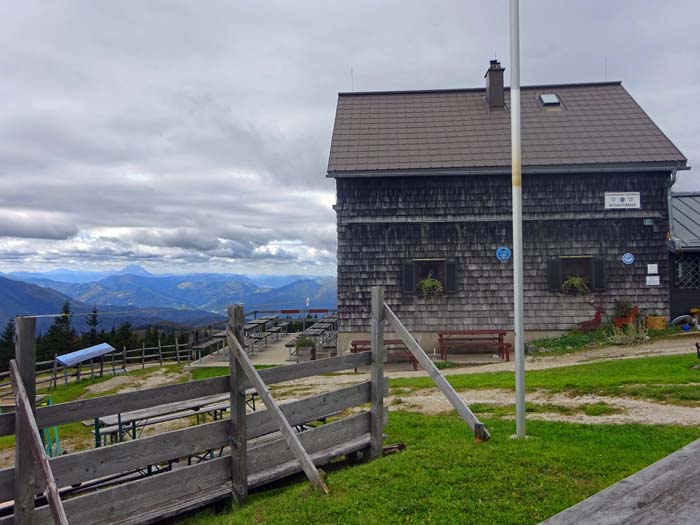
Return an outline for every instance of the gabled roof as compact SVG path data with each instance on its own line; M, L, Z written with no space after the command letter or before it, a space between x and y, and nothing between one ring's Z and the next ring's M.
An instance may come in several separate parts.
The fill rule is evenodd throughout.
M473 89L339 94L328 167L328 176L388 174L394 171L459 171L470 172L509 171L511 162L510 143L510 90L505 88L505 109L489 110L484 89ZM619 82L521 87L521 105L523 169L532 172L546 167L624 166L685 166L686 158L651 120ZM555 93L561 101L562 111L547 111L537 96L544 93Z
M700 193L677 193L672 195L671 200L670 218L671 224L671 237L669 241L669 246L673 252L696 251L700 251Z

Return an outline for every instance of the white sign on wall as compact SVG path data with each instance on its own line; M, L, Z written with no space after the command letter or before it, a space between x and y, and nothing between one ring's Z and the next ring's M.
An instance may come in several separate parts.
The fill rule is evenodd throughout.
M640 192L605 192L605 209L641 209Z
M647 275L646 278L646 285L649 286L659 286L660 284L660 276L656 275Z
M647 267L647 273L650 274L658 274L658 264L648 264Z

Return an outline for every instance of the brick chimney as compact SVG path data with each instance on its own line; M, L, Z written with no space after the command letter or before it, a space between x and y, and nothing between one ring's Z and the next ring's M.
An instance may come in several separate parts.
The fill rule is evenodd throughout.
M486 83L486 99L490 109L504 108L504 83L503 74L504 70L498 60L491 60L489 67L485 75Z

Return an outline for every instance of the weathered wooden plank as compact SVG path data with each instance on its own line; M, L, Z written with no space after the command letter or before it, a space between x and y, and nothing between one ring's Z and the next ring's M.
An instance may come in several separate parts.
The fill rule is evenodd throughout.
M230 401L230 431L229 435L231 454L231 472L232 494L237 504L243 504L246 500L248 495L247 474L247 441L245 392L246 388L244 382L245 374L241 364L231 349L229 349ZM243 330L244 320L243 309L241 305L228 307L228 315L227 338L236 340L239 345L243 346Z
M15 523L27 524L31 525L34 507L34 495L33 486L37 476L31 445L31 433L29 427L21 424L21 418L28 416L23 414L18 407L15 413L15 467L14 486L15 508ZM16 348L15 352L18 377L14 377L11 369L10 377L14 387L16 400L19 404L18 385L27 398L29 414L33 414L35 406L35 381L36 339L35 334L36 318L17 317L15 322L16 332Z
M364 449L368 447L370 443L370 435L367 434L348 442L316 452L310 455L310 459L317 465L322 465L339 456L344 455ZM249 487L254 488L283 478L302 471L301 466L298 461L294 460L261 472L250 475L248 481Z
M351 407L364 404L370 402L370 382L364 382L352 386L320 394L291 403L280 405L282 411L290 424L295 425L329 416ZM276 424L269 415L267 410L248 414L247 426L249 439L273 432L277 430Z
M270 385L288 381L350 369L356 368L369 365L371 361L371 356L367 353L359 353L357 354L350 354L300 363L264 369L259 371L260 376L266 385Z
M182 468L68 499L63 504L70 523L98 525L109 523L113 524L151 510L161 502L179 499L212 489L225 483L230 477L230 457L223 457ZM34 523L44 525L53 523L48 507L45 506L36 510L34 514ZM0 524L6 523L3 519Z
M50 463L58 486L62 487L144 467L148 465L182 457L208 449L220 447L228 443L229 421L221 420L126 442L51 458ZM292 425L297 425L334 414L340 411L370 402L370 382L364 382L359 384L280 405L282 411ZM247 414L247 438L251 439L277 431L277 425L266 410ZM14 468L0 470L0 501L13 500L13 488Z
M382 456L383 452L384 430L383 418L384 400L384 361L385 357L384 340L384 287L374 286L371 290L371 382L371 406L370 410L371 416L371 431L370 458L374 459Z
M543 522L548 525L571 525L585 523L600 525L616 525L622 523L632 523L642 525L653 525L665 523L696 525L700 514L700 499L696 493L700 484L700 439L691 444L556 515Z
M428 373L438 387L447 398L463 420L467 423L474 432L475 440L480 441L485 441L489 439L490 435L478 418L472 412L464 401L459 396L454 389L436 367L430 358L423 350L417 342L389 307L385 303L384 308L384 312L386 319L394 330L421 365Z
M137 523L150 522L165 515L175 515L183 508L193 508L187 499L196 499L203 505L207 500L197 496L211 494L218 499L230 476L230 457L223 456L205 462L68 499L63 503L71 523L90 523L95 525ZM344 420L301 433L300 437L309 446L310 458L316 465L324 464L336 457L366 448L370 443L368 413L363 413ZM292 461L274 461L272 468L257 472L249 471L248 486L257 487L302 471L300 462ZM342 441L330 446L323 446L333 441L344 421L349 421L351 428L364 428L367 432L351 439ZM36 510L34 516L36 524L48 524L53 523L47 506ZM262 464L255 459L255 454L264 453L263 446L250 450L254 464ZM0 525L10 524L12 516L0 519ZM356 426L364 418L364 426ZM282 460L289 456L278 458Z
M256 370L251 363L241 344L231 334L227 332L227 340L230 352L234 354L236 361L238 362L260 396L268 410L275 420L281 433L286 440L288 445L302 466L305 473L313 486L322 492L328 494L328 489L315 466L304 449L289 422L271 395L267 387Z
M333 447L365 435L370 432L370 412L362 412L340 420L307 430L298 434L299 439L307 452L312 453L327 448ZM296 460L284 439L279 439L250 448L248 452L248 468L251 473L260 472L274 467L280 464Z
M229 378L225 376L170 385L139 391L129 392L53 405L37 409L36 416L38 424L42 428L64 424L122 412L132 411L180 401L226 393L229 389Z
M139 439L56 457L51 459L51 464L58 486L63 487L116 474L122 473L167 461L222 447L228 444L228 429L225 421L216 421Z
M149 389L147 395L144 390L58 404L39 408L36 412L36 419L41 428L110 415L116 412L134 411L164 404L224 393L229 391L229 380L228 376L207 379ZM261 370L260 375L267 384L272 384L369 365L372 357L369 353L359 353ZM0 436L10 435L14 434L14 414L0 414Z
M49 459L44 448L28 397L15 360L10 360L10 375L16 395L18 421L17 426L22 429L22 435L29 438L29 446L36 465L38 465L45 488L44 493L47 498L54 522L60 525L68 525L67 519L53 474L49 463ZM15 521L22 520L19 512L15 517ZM32 487L28 489L33 492Z

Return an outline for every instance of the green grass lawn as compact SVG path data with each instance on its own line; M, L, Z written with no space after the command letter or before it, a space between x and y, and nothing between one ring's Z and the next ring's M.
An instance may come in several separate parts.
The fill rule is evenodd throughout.
M511 421L485 420L493 437L491 441L475 446L466 425L455 416L429 416L406 412L391 412L387 430L387 443L402 442L408 447L403 452L375 461L331 471L327 479L331 494L323 496L313 492L303 480L288 486L252 495L244 507L220 514L205 511L187 519L184 523L196 525L268 523L277 525L301 523L350 524L398 523L523 524L537 523L676 450L700 436L700 428L633 425L586 425L532 421L528 423L529 440L518 441L508 438L515 430Z
M626 396L650 399L665 402L693 406L700 406L700 370L691 367L700 363L695 354L614 360L541 370L526 371L526 386L530 389L543 389L555 392L565 392L573 394L595 393L603 395ZM496 388L514 389L514 372L487 372L474 374L463 374L447 376L448 380L456 390ZM417 378L391 378L389 382L391 389L417 389L435 387L429 376Z

